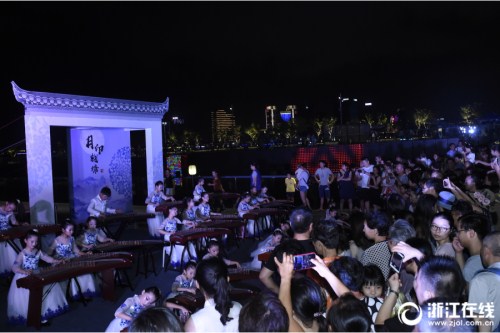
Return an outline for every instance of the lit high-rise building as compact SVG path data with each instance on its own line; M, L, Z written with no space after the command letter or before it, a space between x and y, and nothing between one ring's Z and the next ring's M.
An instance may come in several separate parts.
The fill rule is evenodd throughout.
M271 106L267 106L265 110L265 128L266 130L274 128L275 122L275 114L276 106L272 105Z
M221 138L230 133L232 134L235 128L235 117L232 112L228 112L224 110L218 110L216 111L212 111L211 114L212 139L212 142L218 142Z
M286 122L289 122L290 120L293 122L297 113L297 110L296 105L287 105L285 111L281 111L280 114L281 118Z

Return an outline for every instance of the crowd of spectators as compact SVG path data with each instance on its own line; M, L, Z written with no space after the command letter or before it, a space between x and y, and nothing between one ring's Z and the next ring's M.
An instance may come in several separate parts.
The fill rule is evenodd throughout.
M374 165L369 157L363 158L360 166L350 169L355 190L352 198L330 198L334 201L353 199L345 211L342 205L336 214L329 211L324 220L314 220L312 211L307 207L297 207L290 216L291 236L286 238L273 251L259 273L265 289L243 305L230 300L228 295L227 270L224 262L216 258L198 264L196 276L207 301L202 312L193 314L183 328L172 317L155 308L142 312L131 327L131 331L153 331L153 326L164 331L202 331L215 328L219 331L346 331L354 332L390 331L465 331L498 331L500 319L500 206L499 189L500 167L500 147L498 143L482 149L461 142L451 145L447 151L430 154L422 153L414 159L397 158L388 162L381 156L374 157ZM293 259L300 254L315 252L310 269L296 270ZM156 326L150 324L157 317L166 317ZM344 163L341 181L349 171ZM329 210L336 210L335 205L328 205Z

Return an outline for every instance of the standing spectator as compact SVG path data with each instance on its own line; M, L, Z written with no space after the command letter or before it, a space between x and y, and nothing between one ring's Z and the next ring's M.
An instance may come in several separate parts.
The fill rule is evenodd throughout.
M373 171L373 165L370 164L369 159L365 157L360 162L360 167L356 173L356 179L358 188L357 189L357 195L360 202L360 209L366 213L369 213L370 209L370 197L369 182L371 175Z
M326 166L326 161L322 160L319 163L319 167L316 171L314 176L319 185L318 188L320 200L320 205L319 210L323 210L323 206L326 198L326 204L327 206L331 198L330 189L330 184L334 181L334 176L331 170Z
M250 185L250 189L252 187L254 187L258 190L256 191L260 191L262 184L262 177L259 169L257 164L254 162L253 161L250 165L250 168L252 171L250 179L251 179Z
M353 200L355 195L355 191L354 184L352 180L352 172L349 166L346 162L343 162L337 178L339 188L340 206L340 211L343 212L344 208L344 203L347 199L349 210L349 212L352 211L353 205Z
M296 189L296 183L297 185L296 179L292 177L290 173L287 173L287 175L285 179L286 193L286 197L288 201L294 202L294 198Z
M213 187L213 192L216 193L224 193L225 191L222 185L221 179L220 178L218 172L214 170L213 172L212 170L212 176L213 178L212 183L209 183L208 186ZM224 210L224 206L222 198L218 198L220 199L214 200L214 210L217 211L221 212Z
M448 150L446 154L447 156L451 158L455 157L456 153L457 153L456 149L456 145L453 143L452 142L449 146Z
M238 332L239 314L242 307L240 303L231 301L229 292L230 288L228 280L228 270L226 264L219 258L214 257L203 260L198 264L195 277L205 297L205 303L203 308L192 315L186 322L185 327L185 332Z
M493 325L483 325L479 327L494 328L490 331L498 332L500 325L500 288L498 287L500 284L500 232L496 231L487 235L484 239L481 249L481 259L486 269L481 271L473 277L470 283L468 303L485 304L488 302L492 302L494 307L494 313L492 318L482 318L479 320L486 321L493 319ZM475 318L479 318L480 316L476 314Z
M438 213L433 217L431 224L431 232L432 238L436 245L435 255L446 255L455 258L455 251L453 247L450 239L453 229L453 220L452 215L446 212Z
M361 263L364 265L373 264L377 265L381 270L384 275L384 278L387 279L389 275L389 264L391 253L389 249L387 240L388 232L391 222L387 214L380 212L376 212L365 220L364 227L364 231L366 238L372 240L376 243L365 250L361 259Z
M168 167L165 171L164 183L165 189L165 194L168 196L173 196L175 192L175 184L174 177L171 173L171 171Z
M465 281L469 283L477 272L484 269L480 256L483 239L490 231L490 223L486 216L474 213L463 215L457 222L456 236L453 241L453 245L456 255L456 260L462 269ZM469 258L465 261L463 251L466 248L469 254Z
M302 205L310 209L312 209L311 208L307 194L309 187L308 183L309 179L309 173L302 164L298 164L297 166L297 170L295 171L295 175L298 182L298 190L299 190L302 203Z

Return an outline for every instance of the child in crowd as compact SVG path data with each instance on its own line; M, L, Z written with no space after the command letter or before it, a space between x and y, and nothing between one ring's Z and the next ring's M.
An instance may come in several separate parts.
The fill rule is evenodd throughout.
M93 216L89 216L86 221L86 230L77 238L77 243L84 253L85 252L91 250L99 243L114 242L114 239L107 237L102 230L97 228L97 218Z
M114 312L115 319L112 320L108 326L105 331L108 332L120 332L129 327L133 319L143 310L150 307L155 305L156 301L161 298L161 293L158 288L153 286L145 289L139 295L135 295L126 299L125 302Z
M286 192L286 197L288 201L294 202L295 192L297 184L296 179L292 177L291 173L287 173L285 180Z
M24 239L26 246L18 255L12 268L15 275L10 287L8 295L8 322L13 325L18 324L26 324L27 320L30 290L28 289L17 287L16 281L31 274L39 268L38 264L40 259L48 263L57 264L61 262L61 260L54 259L37 248L39 236L35 231L29 231ZM43 296L41 314L42 325L48 322L48 320L67 311L69 308L65 295L59 283L54 283L49 285L45 285L43 289Z
M207 244L207 254L203 257L203 261L212 257L217 257L223 260L226 265L229 266L235 265L237 268L241 268L241 266L239 262L230 260L226 258L223 257L220 252L220 246L219 242L215 239L210 239Z
M382 272L378 266L371 264L364 266L364 281L362 291L365 296L363 300L367 306L371 316L373 323L375 323L376 318L379 311L384 301L383 297L385 288L385 281L384 276Z
M55 253L54 257L57 259L69 260L77 256L85 255L85 253L79 250L73 236L74 228L73 223L66 219L62 226L62 232L60 236L56 237L50 247L49 253ZM71 296L75 299L79 299L82 295L86 299L98 294L93 274L85 274L76 277L76 282L74 278L70 279L71 287ZM66 291L68 280L61 282L62 289Z
M0 277L10 277L12 274L12 264L16 258L17 254L14 248L9 244L5 241L0 241ZM5 231L11 228L16 225L19 225L15 217L15 212L17 204L16 200L10 200L4 202L0 207L0 231ZM20 247L20 242L17 240L15 240L16 244Z

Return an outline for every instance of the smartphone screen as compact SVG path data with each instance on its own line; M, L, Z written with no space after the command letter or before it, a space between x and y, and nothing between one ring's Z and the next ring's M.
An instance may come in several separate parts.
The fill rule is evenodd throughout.
M314 265L311 261L311 259L315 258L315 254L316 253L312 252L310 253L300 254L294 256L294 270L298 271L299 270L303 270L312 268Z
M390 266L396 273L400 273L400 272L403 262L404 255L398 252L393 252L391 256L390 265Z

